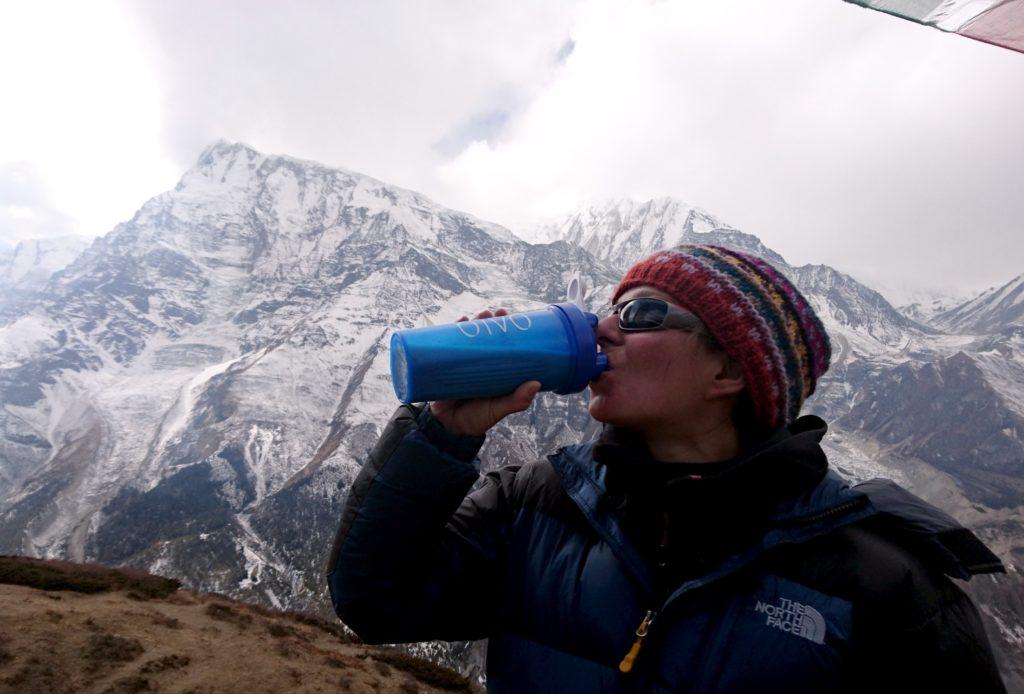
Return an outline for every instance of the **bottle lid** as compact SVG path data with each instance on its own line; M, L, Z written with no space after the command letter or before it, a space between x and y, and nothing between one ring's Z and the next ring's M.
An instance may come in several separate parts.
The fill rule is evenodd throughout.
M561 319L571 337L570 344L573 350L574 362L573 372L564 388L555 392L562 395L582 391L590 381L599 376L607 367L607 357L602 353L598 353L595 330L599 319L595 314L583 311L574 303L565 302L549 305L549 309L555 312Z

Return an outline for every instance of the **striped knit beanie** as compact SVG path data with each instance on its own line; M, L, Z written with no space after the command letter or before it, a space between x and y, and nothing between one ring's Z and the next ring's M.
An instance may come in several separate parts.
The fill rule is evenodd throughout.
M637 286L652 286L673 297L677 304L698 316L730 357L740 365L758 420L772 431L795 420L805 399L814 392L817 380L828 370L831 356L830 342L823 325L807 301L788 279L767 263L751 255L713 245L682 245L673 249L659 252L635 264L625 275L614 292L612 304L626 291Z

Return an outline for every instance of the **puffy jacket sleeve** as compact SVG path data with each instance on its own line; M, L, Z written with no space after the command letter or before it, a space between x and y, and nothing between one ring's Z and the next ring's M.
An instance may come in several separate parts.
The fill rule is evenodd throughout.
M920 686L927 682L935 692L956 682L960 691L985 692L1006 692L979 612L970 597L950 579L940 576L935 579L942 582L942 601L940 607L931 615L904 630L901 641L907 647L909 658L921 676L912 678L915 685Z
M393 643L429 640L471 640L485 637L493 620L496 595L500 594L501 563L508 519L507 493L517 468L513 465L488 475L483 486L467 497L478 476L476 456L485 438L453 435L430 415L429 407L402 406L396 411L351 487L328 563L328 582L334 608L339 617L367 643Z
M852 659L858 684L853 690L1006 692L991 645L977 607L957 580L994 580L986 575L1006 571L1000 559L971 531L961 525L957 520L889 480L878 478L857 485L855 489L866 492L879 513L839 535L853 541L843 549L848 553L846 567L860 589L854 602L854 629L857 655Z
M877 691L939 691L1006 692L978 610L967 593L943 574L924 575L908 576L905 597L896 592L891 602L874 615L856 675L862 687ZM922 601L921 596L928 596L927 601Z

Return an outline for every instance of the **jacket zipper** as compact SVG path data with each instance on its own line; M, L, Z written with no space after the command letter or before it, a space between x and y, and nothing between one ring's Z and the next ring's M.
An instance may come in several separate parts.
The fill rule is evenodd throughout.
M654 610L648 610L635 632L637 638L619 665L619 671L625 674L631 671L651 625L658 613ZM657 568L660 573L665 571L667 566L667 549L669 541L669 514L665 511L662 515L662 525L658 549L656 554Z
M648 610L645 616L635 632L637 638L628 652L620 663L619 668L620 672L625 673L629 673L632 669L641 647L652 623L657 615L657 612L653 610Z
M797 525L811 523L865 504L868 500L867 496L863 496L844 503L831 509L808 516L793 518L779 524L782 525Z
M633 668L636 659L652 624L659 612L649 609L635 632L637 638L618 666L621 673L629 673ZM792 519L784 525L811 523L863 504L867 501L866 497L861 497L820 513L800 518ZM669 536L668 518L666 514L663 518L662 533L658 549L659 568L664 569L664 563L667 558L666 553Z

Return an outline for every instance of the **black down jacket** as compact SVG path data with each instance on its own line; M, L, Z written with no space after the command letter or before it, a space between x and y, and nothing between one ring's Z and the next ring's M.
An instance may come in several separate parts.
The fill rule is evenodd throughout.
M715 541L683 543L684 550L656 556L644 541L643 503L613 473L631 460L643 464L643 452L608 428L600 440L563 448L546 458L488 473L482 486L467 495L478 478L476 455L484 439L449 434L424 407L400 406L353 484L329 560L328 581L336 614L368 643L488 639L487 685L492 692L657 692L1004 691L979 614L968 596L950 579L1005 570L996 556L954 519L888 480L876 479L851 487L830 469L818 444L827 427L819 417L805 416L749 451L717 477L692 481L688 516L661 515L686 537L712 537Z

